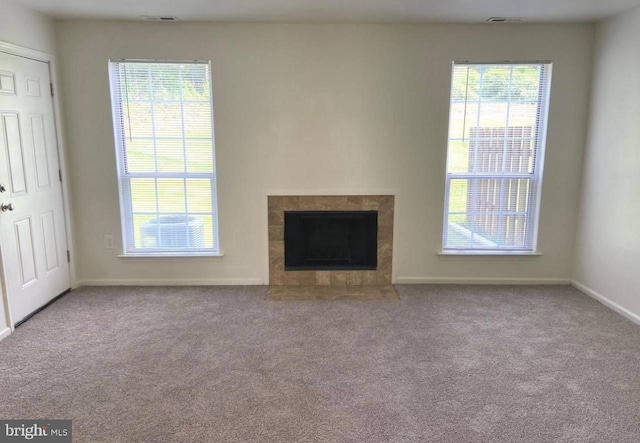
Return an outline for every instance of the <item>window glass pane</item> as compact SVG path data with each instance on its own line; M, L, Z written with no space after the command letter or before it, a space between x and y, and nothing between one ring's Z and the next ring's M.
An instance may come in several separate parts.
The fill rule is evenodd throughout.
M541 65L515 65L513 68L513 77L512 81L513 85L511 93L512 101L515 102L537 102L540 98L539 94L541 89L540 86L540 79L543 74Z
M451 172L470 172L473 164L473 157L470 156L470 142L468 138L464 140L452 140L449 142L448 165L448 170Z
M154 151L154 141L151 139L133 139L126 142L126 160L127 172L155 172Z
M209 179L187 179L187 193L188 209L190 213L212 213L212 207L211 184Z
M153 136L152 112L151 113L152 105L148 102L143 102L131 101L122 109L123 115L121 124L123 125L124 135L129 140L143 137L145 138L149 138Z
M495 102L483 102L479 104L480 110L475 126L484 128L501 127L506 127L509 123L507 120L508 108L507 103Z
M478 112L480 105L478 102L471 102L467 103L463 102L452 102L450 109L450 120L449 129L450 139L463 139L469 137L469 131L471 126L477 126Z
M448 213L465 213L467 210L467 196L468 180L451 180L449 186L449 204Z
M158 139L156 142L156 146L158 170L160 172L184 172L185 168L184 159L183 139Z
M477 127L471 128L471 133L468 141L469 145L468 156L468 171L478 173L532 173L534 146L535 141L533 137L532 128L527 126L512 126L508 128L489 128ZM450 150L455 160L456 150L456 145L452 143ZM451 168L449 172L461 172ZM457 161L462 164L462 159Z
M150 98L151 84L148 74L148 68L147 64L122 64L119 70L119 76L115 78L119 81L121 97L125 97L126 101L129 105L135 102L148 102Z
M155 213L158 211L156 190L156 180L152 178L134 178L130 180L131 198L132 211L135 213L143 212L144 213Z
M213 159L213 151L211 139L186 139L187 172L211 172L214 170Z
M218 247L214 242L215 240L213 234L213 217L209 215L198 215L198 220L202 222L203 226L203 247L208 248L213 248L217 249Z
M511 103L509 107L508 120L510 126L522 126L531 127L535 133L537 122L537 117L538 107L536 102L516 102L515 103Z
M180 76L180 70L179 65L174 64L158 63L154 64L149 64L149 69L152 81L153 97L154 101L162 101L179 100L181 99Z
M134 244L135 248L155 248L159 246L158 241L159 236L157 224L148 223L156 219L156 215L142 214L133 214L133 226Z
M207 68L205 65L193 64L186 64L182 66L183 91L182 91L184 99L190 101L200 101L208 103L210 102L209 73Z
M523 249L527 247L526 233L528 222L528 210L531 186L531 179L515 179L480 178L476 179L451 179L449 186L449 204L447 212L447 248L478 248L482 249L509 248Z
M153 106L154 127L155 137L167 137L182 138L183 134L182 116L181 105L179 102L155 102Z
M157 180L158 196L158 205L160 213L167 213L171 214L176 213L185 213L186 204L184 184L184 179L171 179L161 178Z
M189 138L211 138L211 113L208 103L198 102L190 102L184 104L185 136Z

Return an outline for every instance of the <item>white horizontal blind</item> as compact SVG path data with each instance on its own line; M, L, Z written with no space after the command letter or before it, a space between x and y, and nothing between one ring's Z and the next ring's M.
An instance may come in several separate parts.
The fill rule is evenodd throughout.
M453 67L447 164L443 246L444 250L534 251L537 236L538 202L541 183L551 69L550 63L516 63L482 64L454 63Z
M219 253L213 123L210 66L208 62L176 62L110 61L111 93L117 156L125 253Z

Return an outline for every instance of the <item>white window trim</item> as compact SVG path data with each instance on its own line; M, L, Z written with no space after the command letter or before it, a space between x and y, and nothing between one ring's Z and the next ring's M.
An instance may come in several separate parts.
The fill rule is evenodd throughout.
M436 254L441 257L497 257L537 257L544 255L540 252L513 250L506 250L502 251L498 250L454 250L451 249L447 250L441 250Z
M467 256L476 257L532 257L543 256L538 249L540 214L546 147L553 63L547 60L538 60L534 61L508 61L486 62L454 61L452 65L451 81L453 80L453 70L456 65L520 65L545 64L547 72L544 78L547 84L544 89L545 94L542 100L544 116L542 123L536 136L536 145L538 149L535 153L534 174L528 174L515 178L530 178L535 186L530 187L532 207L529 213L529 222L531 226L531 249L515 249L445 248L448 231L448 213L450 193L450 183L453 178L463 178L464 173L456 173L452 174L447 172L449 161L449 128L447 132L447 153L445 165L445 192L442 227L443 227L441 249L436 254L442 258L447 257L461 257ZM451 107L453 91L453 83L450 87L449 111L448 127L451 120ZM500 178L506 178L503 174ZM472 176L478 177L477 173Z
M205 258L219 257L220 258L224 256L224 252L220 251L220 252L215 253L193 252L186 255L181 252L173 253L155 253L151 254L147 253L137 253L119 254L118 257L121 258L183 258L187 257L200 258L200 257Z
M152 258L201 257L223 257L219 239L219 217L217 201L217 169L214 118L212 70L211 61L207 60L131 59L109 59L108 66L115 147L119 194L119 206L121 223L122 243L122 254L118 254L118 258ZM130 251L126 241L132 241L127 234L127 227L132 215L131 200L124 195L129 191L129 178L125 177L123 160L119 152L119 142L124 136L116 115L117 104L114 95L113 73L112 64L117 62L124 63L152 63L183 64L207 64L209 71L209 83L211 114L211 125L213 150L212 154L213 168L212 172L204 174L212 180L212 191L213 241L216 248L206 248L194 250L166 249L157 248L151 249L138 248L134 251ZM167 173L153 173L154 178Z

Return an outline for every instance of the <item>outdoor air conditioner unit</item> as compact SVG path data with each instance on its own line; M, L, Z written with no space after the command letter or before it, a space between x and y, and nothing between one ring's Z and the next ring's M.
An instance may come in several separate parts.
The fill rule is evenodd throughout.
M161 216L145 223L140 227L140 231L143 248L167 248L171 249L198 248L204 248L204 226L201 220L192 216Z

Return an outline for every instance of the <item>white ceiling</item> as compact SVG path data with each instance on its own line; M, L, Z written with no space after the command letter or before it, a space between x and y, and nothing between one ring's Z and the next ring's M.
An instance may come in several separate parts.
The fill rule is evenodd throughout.
M528 22L595 21L626 11L640 5L640 0L16 0L26 6L56 18L139 19L141 15L160 16L174 16L184 21L318 22L481 22L493 16L522 17Z

